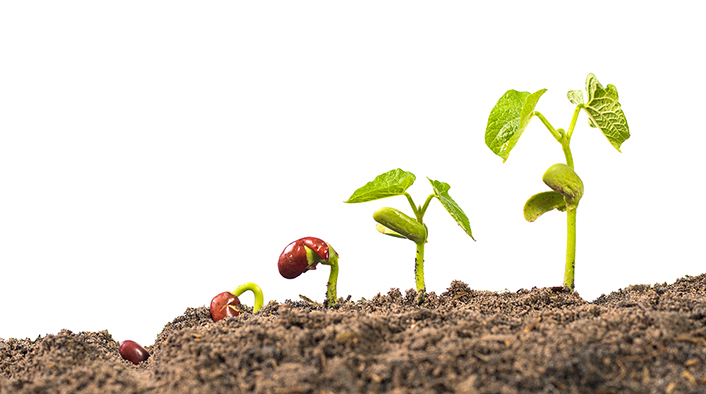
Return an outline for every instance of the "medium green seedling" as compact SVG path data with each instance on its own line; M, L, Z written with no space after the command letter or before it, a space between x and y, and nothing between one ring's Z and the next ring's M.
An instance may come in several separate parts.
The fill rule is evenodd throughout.
M526 221L532 222L545 213L554 209L567 212L567 245L564 280L563 285L572 291L574 290L574 279L576 240L576 214L579 202L584 193L584 185L574 170L574 163L569 145L579 115L582 110L587 114L589 126L600 130L619 152L622 143L630 137L627 121L618 101L618 93L616 87L610 84L605 89L593 74L588 74L586 81L587 100L585 101L581 90L570 90L567 95L569 101L576 106L568 130L555 129L541 113L535 110L538 100L547 90L543 89L533 93L508 90L499 100L491 112L488 121L485 136L486 145L505 161L533 116L538 117L562 147L566 160L566 164L559 163L552 166L544 173L543 180L552 190L534 195L525 203L524 214Z
M406 196L414 214L414 218L396 209L387 207L380 208L373 214L373 218L377 223L376 228L380 233L395 237L408 239L416 244L415 273L415 280L419 303L423 302L426 295L426 289L424 277L424 249L428 236L428 229L422 220L429 205L433 198L437 198L462 229L474 240L471 230L469 220L465 213L451 197L448 192L450 186L446 183L428 179L431 184L433 191L422 206L416 206L410 194L405 191L417 180L414 174L400 169L395 169L378 176L372 181L355 191L345 203L358 203L371 201L394 196Z

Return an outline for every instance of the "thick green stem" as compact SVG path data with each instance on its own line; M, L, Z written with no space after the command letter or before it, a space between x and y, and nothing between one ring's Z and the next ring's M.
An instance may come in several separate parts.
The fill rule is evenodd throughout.
M424 252L425 242L421 242L416 244L417 246L415 262L415 276L416 288L418 295L418 303L421 304L426 296L426 290L424 278Z
M240 285L231 293L238 297L248 290L252 291L254 295L254 299L253 312L257 312L258 310L262 308L264 301L262 289L256 284L251 282L249 282Z
M424 239L419 242L414 242L417 245L415 261L415 282L418 295L418 304L420 304L424 301L426 294L426 290L424 278L424 249L427 237L426 233ZM434 194L429 195L423 206L416 207L410 195L405 193L409 202L413 209L418 223L424 226L423 221L423 217L430 203L434 196Z
M336 252L329 246L329 253L330 253L328 265L330 265L331 269L329 279L327 283L327 298L326 307L332 307L337 304L337 280L339 267L338 266L338 256Z
M576 220L577 206L567 209L567 244L564 282L564 286L569 288L572 292L574 290L575 262L576 238ZM574 111L569 128L566 132L562 129L555 129L542 114L536 111L533 114L539 118L555 138L561 144L566 160L566 164L574 170L574 164L572 154L570 148L570 142L580 111L585 105L579 104Z
M572 292L574 289L575 263L576 235L576 221L577 207L574 207L567 210L567 243L565 269L564 280L564 286L569 288ZM571 127L569 132L561 142L562 146L568 166L574 169L573 159L569 145L570 134L572 130ZM572 124L572 127L575 123L575 118Z
M574 164L572 154L569 145L569 139L570 138L566 137L560 141L562 146L562 149L565 155L566 161L568 166L574 169Z
M572 292L574 290L575 262L576 240L576 218L577 208L567 209L567 243L566 258L564 280L564 286L569 288Z

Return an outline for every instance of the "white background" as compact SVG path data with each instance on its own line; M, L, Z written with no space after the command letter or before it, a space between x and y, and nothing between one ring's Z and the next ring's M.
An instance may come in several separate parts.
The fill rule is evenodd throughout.
M343 203L355 190L379 174L398 167L415 173L418 181L408 190L420 205L431 191L426 176L451 184L450 194L468 215L477 243L470 239L435 200L424 217L430 231L425 270L427 289L440 294L457 278L475 289L500 291L562 284L565 247L565 214L550 212L532 224L522 218L523 203L534 193L549 190L540 179L547 167L564 159L560 146L535 117L505 163L485 146L484 133L489 112L506 90L534 91L547 88L537 107L555 127L567 128L574 108L565 97L568 90L583 89L588 72L618 89L631 134L618 153L581 113L571 146L576 167L586 189L578 214L576 289L586 301L633 284L667 282L704 272L703 150L706 142L704 122L704 26L699 2L671 2L668 7L645 2L636 8L628 2L530 2L365 2L151 2L2 2L0 17L0 337L35 337L66 328L76 332L108 329L115 339L151 344L164 325L190 308L208 304L213 296L251 280L264 288L265 300L297 299L299 293L323 301L329 268L323 267L290 281L280 277L275 263L286 244L305 235L323 238L340 252L339 296L355 299L413 287L413 243L377 234L371 215L380 206L392 206L412 214L404 197L351 205ZM241 301L252 305L252 295L245 294Z

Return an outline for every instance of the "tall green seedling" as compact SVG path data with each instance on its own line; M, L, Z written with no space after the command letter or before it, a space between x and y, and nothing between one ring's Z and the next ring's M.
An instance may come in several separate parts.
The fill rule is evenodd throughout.
M584 190L583 183L574 170L574 163L570 147L570 142L581 110L587 114L589 126L600 130L619 152L622 144L630 135L627 121L618 100L618 93L616 87L609 84L605 89L593 74L588 74L586 82L587 101L581 90L570 90L567 95L569 101L576 106L567 130L557 129L535 108L540 97L546 92L546 88L533 93L509 90L500 98L490 114L485 134L486 145L505 161L533 117L538 117L561 146L566 159L566 164L559 163L552 166L544 173L543 180L552 190L534 195L524 205L524 216L527 221L532 222L546 212L556 209L567 213L567 243L564 282L564 286L574 291L575 254L576 250L576 216L578 205Z
M417 180L414 174L400 169L394 169L378 176L372 181L356 190L345 203L358 203L371 201L394 196L405 196L411 207L415 217L411 217L400 211L389 207L384 207L374 212L373 219L377 222L376 229L383 234L399 238L406 238L416 244L415 270L415 280L419 303L423 302L426 294L426 289L424 277L424 250L428 235L428 229L422 220L430 203L434 198L438 199L447 211L464 231L473 239L469 220L465 213L451 197L448 192L450 186L446 183L428 179L432 187L433 191L427 198L423 205L416 206L410 194L405 191Z

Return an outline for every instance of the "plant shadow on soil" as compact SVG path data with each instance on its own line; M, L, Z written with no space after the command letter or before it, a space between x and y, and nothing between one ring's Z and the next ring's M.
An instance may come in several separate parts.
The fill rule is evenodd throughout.
M32 340L11 339L0 342L0 393L317 393L706 393L706 274L678 279L674 284L635 285L587 302L577 294L546 288L499 293L473 290L458 280L439 296L431 292L421 306L416 305L416 292L410 289L404 295L397 289L365 301L340 300L337 308L326 310L322 305L300 301L270 302L255 314L246 313L214 323L206 307L191 308L164 327L153 345L146 348L152 356L137 367L120 358L118 344L107 331L73 333L67 330Z

